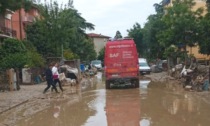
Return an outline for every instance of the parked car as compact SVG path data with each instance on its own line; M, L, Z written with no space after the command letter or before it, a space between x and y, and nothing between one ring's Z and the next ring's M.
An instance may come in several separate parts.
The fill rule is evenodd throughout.
M102 64L101 60L95 60L91 61L91 66L97 68L97 70L102 70Z
M162 70L162 71L166 71L167 69L167 60L162 60L158 63L157 64L158 68Z
M150 66L148 64L146 59L144 58L140 58L138 59L139 63L139 71L142 75L145 74L150 74L151 70Z
M151 66L152 72L156 72L154 73L165 71L168 69L167 66L167 60L160 60L156 62L157 63Z

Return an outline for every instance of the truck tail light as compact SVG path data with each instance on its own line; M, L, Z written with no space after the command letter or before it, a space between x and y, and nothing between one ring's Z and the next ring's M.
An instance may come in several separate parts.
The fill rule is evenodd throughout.
M134 67L135 68L128 68L125 70L130 72L133 71L138 71L138 69Z
M107 73L114 73L119 72L118 69L106 69Z

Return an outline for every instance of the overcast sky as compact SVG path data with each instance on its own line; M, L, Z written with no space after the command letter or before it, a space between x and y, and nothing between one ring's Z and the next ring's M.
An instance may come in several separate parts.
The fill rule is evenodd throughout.
M145 23L148 16L155 13L154 6L153 8L154 3L159 3L163 0L74 0L74 8L78 10L81 14L87 21L88 22L92 23L96 26L94 31L85 31L88 33L95 33L113 37L115 36L117 30L119 30L124 37L127 36L127 29L128 29L132 28L135 23L138 22L143 27L144 23ZM56 0L60 3L64 4L68 3L68 0Z

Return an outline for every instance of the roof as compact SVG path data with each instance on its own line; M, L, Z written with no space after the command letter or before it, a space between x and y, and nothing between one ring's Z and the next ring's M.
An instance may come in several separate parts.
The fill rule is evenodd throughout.
M94 38L111 38L111 37L99 34L91 33L87 34L89 37Z

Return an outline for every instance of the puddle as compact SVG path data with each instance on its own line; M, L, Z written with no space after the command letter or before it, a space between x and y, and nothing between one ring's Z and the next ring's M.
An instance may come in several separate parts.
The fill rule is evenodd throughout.
M43 110L38 112L34 115L27 116L24 111L20 112L16 111L11 117L16 117L17 123L14 124L17 126L86 126L170 126L208 126L210 123L210 113L209 104L205 103L201 98L196 96L193 92L188 92L181 90L178 85L172 85L168 82L162 83L156 83L149 80L140 80L140 88L130 88L116 89L106 90L104 82L102 79L102 74L97 74L96 77L89 80L84 81L76 92L72 94L65 94L64 98L65 100L59 98L55 99L48 99L49 103L47 108ZM17 121L19 116L25 116L19 121ZM31 106L34 104L30 104Z

